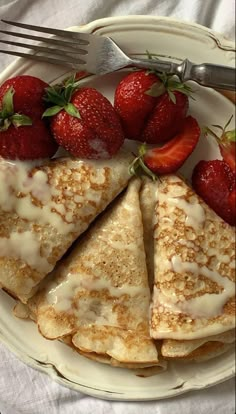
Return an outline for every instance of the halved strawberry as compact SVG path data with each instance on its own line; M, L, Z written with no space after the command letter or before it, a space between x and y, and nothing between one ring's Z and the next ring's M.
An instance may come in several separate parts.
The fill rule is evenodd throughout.
M185 120L181 131L172 139L163 146L147 150L145 146L140 146L140 154L134 161L131 166L131 173L136 173L137 168L141 165L148 174L153 177L153 173L159 175L172 173L178 170L193 151L197 144L200 136L200 129L197 121L189 115Z
M224 127L223 127L219 125L211 125L214 127L221 130L221 135L219 136L213 131L210 128L206 127L205 130L205 135L208 136L208 135L213 136L216 140L219 146L222 157L224 160L229 166L233 172L236 172L236 130L228 130L227 132L227 127L228 127L233 117L233 115L232 115Z

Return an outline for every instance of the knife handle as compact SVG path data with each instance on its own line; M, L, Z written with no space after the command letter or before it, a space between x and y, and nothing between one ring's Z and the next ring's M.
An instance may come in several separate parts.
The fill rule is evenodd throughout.
M177 71L182 81L192 80L204 86L215 88L230 90L235 90L236 76L235 68L231 67L205 63L201 64L194 64L186 59L181 65L178 65L178 69Z

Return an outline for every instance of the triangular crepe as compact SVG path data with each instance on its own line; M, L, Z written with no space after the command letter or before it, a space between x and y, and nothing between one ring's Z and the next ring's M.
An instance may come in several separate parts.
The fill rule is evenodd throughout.
M140 180L136 179L131 181L125 194L115 201L76 244L72 252L54 271L51 276L52 279L36 297L32 299L30 306L36 307L37 321L40 332L47 338L53 339L71 336L72 343L79 351L85 354L97 355L100 360L105 358L123 364L139 364L147 366L158 364L157 350L149 335L148 315L150 302L150 295L143 239L143 228L139 200Z
M228 350L234 346L235 340L235 330L231 330L217 335L206 337L201 339L189 340L183 340L181 341L169 339L164 340L161 348L161 352L164 357L170 359L178 359L182 361L202 361L210 359L220 355L224 353Z
M146 260L148 272L150 289L153 290L154 276L154 240L153 236L155 223L154 220L154 213L158 198L158 182L152 180L144 176L140 193L140 204L142 215L143 225L144 239L144 243L146 255Z
M132 156L121 152L112 159L98 161L73 159L69 158L51 160L35 167L35 163L21 162L12 162L0 159L0 286L23 302L33 295L39 283L54 267L56 263L68 249L73 242L105 208L126 186L130 177L128 167Z
M155 281L151 310L151 336L156 339L166 339L189 340L207 337L225 332L235 327L235 233L233 228L226 223L207 206L182 179L176 176L167 176L161 178L158 188L158 203L156 209L157 224L154 233L154 247Z

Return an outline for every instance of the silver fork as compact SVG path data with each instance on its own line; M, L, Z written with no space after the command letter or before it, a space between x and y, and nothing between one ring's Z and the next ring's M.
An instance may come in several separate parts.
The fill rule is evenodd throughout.
M54 35L54 37L44 37L23 33L1 30L0 32L5 34L35 41L43 42L43 44L37 45L11 41L1 39L0 42L9 45L31 49L31 53L25 53L14 50L0 50L1 53L28 58L38 61L42 61L53 64L66 66L77 71L83 70L93 74L103 75L131 65L140 68L144 68L151 69L169 74L176 75L184 82L190 80L194 81L204 86L220 88L231 90L235 90L235 68L206 63L196 64L186 59L179 64L173 62L156 59L138 59L132 58L125 54L111 38L103 36L42 27L10 21L2 20L5 23L18 27L43 33Z

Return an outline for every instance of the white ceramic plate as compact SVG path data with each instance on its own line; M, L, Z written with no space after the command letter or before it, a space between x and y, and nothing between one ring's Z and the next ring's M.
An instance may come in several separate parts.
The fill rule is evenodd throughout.
M217 358L207 362L194 364L171 363L167 372L155 376L144 378L139 377L136 372L108 366L91 361L79 355L62 343L55 341L48 341L40 336L33 322L16 319L12 314L14 300L4 293L0 291L0 339L24 362L39 370L43 371L62 384L69 387L100 398L118 400L149 400L170 397L192 390L208 387L228 379L234 375L235 366L233 350ZM174 57L178 60L186 58L199 63L204 61L232 66L235 65L234 45L219 35L198 25L192 25L161 17L137 16L100 19L80 28L72 28L88 33L111 36L128 54L137 55L143 55L147 49L151 52ZM224 123L234 111L234 106L230 101L216 91L198 86L192 85L196 91L195 96L196 100L190 102L190 113L196 117L201 125L216 123ZM21 74L31 74L44 79L49 83L64 77L68 71L64 68L18 59L0 75L0 83L7 78ZM115 87L123 73L115 73L101 77L92 76L84 81L96 87L112 101ZM183 169L184 174L188 176L193 167L199 159L215 158L218 154L215 146L205 141L200 143L192 156L187 162Z

